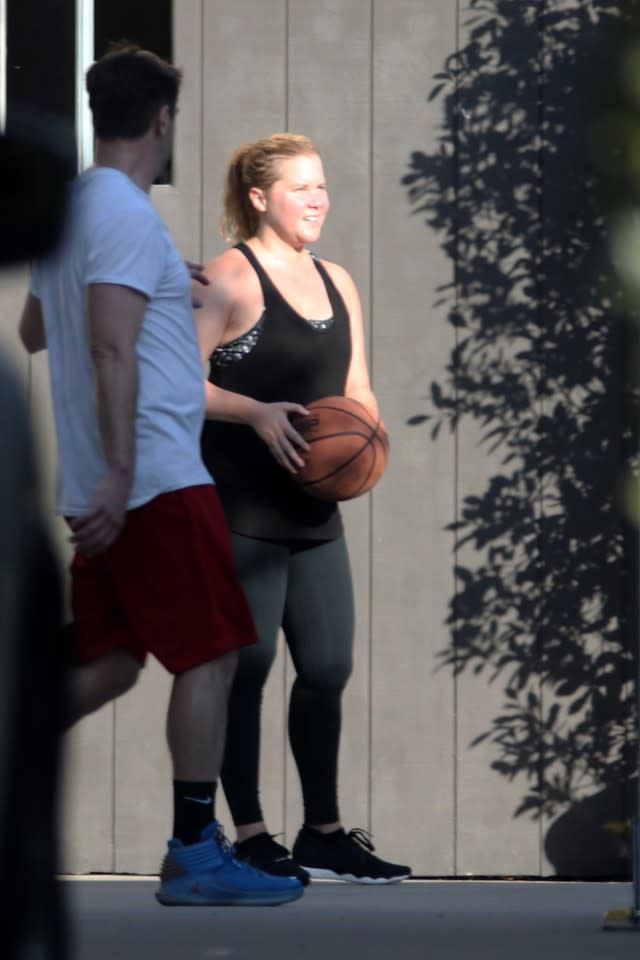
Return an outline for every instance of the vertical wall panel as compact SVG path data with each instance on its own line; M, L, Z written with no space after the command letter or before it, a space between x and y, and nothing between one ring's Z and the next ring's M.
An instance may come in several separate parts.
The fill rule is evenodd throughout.
M27 355L19 340L17 331L21 310L28 287L28 274L23 266L15 268L0 267L0 349L4 355L8 357L18 372L27 380L29 360Z
M116 711L113 732L114 796L114 872L156 874L159 870L167 838L171 835L173 794L171 764L165 735L166 717L171 681L169 676L153 657L149 657L137 685L111 708ZM93 766L91 762L83 768L88 774Z
M540 454L542 482L541 554L546 598L539 619L545 683L542 698L543 727L541 792L545 859L542 871L571 875L616 875L628 869L619 843L602 824L627 820L633 810L637 764L633 715L637 712L637 620L634 611L638 587L632 543L623 544L625 518L620 507L620 475L631 449L625 434L636 415L625 393L636 357L629 362L629 319L621 317L612 304L608 246L612 200L603 191L596 156L616 149L609 134L601 129L603 82L625 57L621 34L629 25L615 22L622 6L606 0L553 0L540 14L541 84L540 135L544 158L541 180L539 331L543 391ZM613 194L625 189L624 174ZM606 175L608 189L612 184L612 169ZM610 121L613 106L604 108Z
M206 262L225 248L218 229L222 205L224 176L233 152L240 145L286 128L286 0L204 0L202 117L203 129L203 185L202 194L203 240L202 261ZM286 713L285 654L282 642L265 688L261 746L260 792L264 813L270 832L281 832L285 829L284 762L286 747ZM219 815L232 837L233 830L223 791L219 790Z
M326 0L321 5L313 0L295 0L289 4L288 89L288 126L291 131L308 135L315 141L323 159L332 207L315 252L329 260L338 262L350 272L362 296L366 331L369 335L370 155L370 86L371 0ZM340 811L346 826L369 826L369 611L370 589L369 569L370 539L368 498L345 506L343 511L354 580L356 611L356 633L353 674L344 696L339 779ZM287 782L288 792L287 829L292 837L301 823L300 787L293 760L289 757ZM288 679L293 680L293 669L289 666Z
M452 266L439 248L438 238L413 209L403 182L414 150L431 154L437 147L439 115L437 107L426 102L436 72L455 43L455 5L447 0L426 4L420 0L397 0L394 4L374 3L373 88L374 92L372 269L374 378L392 444L388 473L373 494L372 589L372 823L375 834L386 842L382 853L411 864L417 874L447 874L453 869L453 686L449 672L437 670L437 654L447 643L446 614L452 587L451 537L443 529L453 518L454 443L446 432L436 445L429 440L429 428L408 425L409 418L427 412L430 381L440 378L454 342L445 307L436 305L439 287L452 281Z
M527 781L520 765L512 778L504 774L512 759L511 746L535 756L536 742L512 744L511 701L507 691L516 668L526 679L515 700L537 711L536 624L525 608L538 592L536 556L538 551L535 491L526 494L524 486L535 478L535 468L528 475L520 461L536 446L531 424L518 435L514 410L535 400L535 372L516 357L530 345L518 337L536 307L534 290L537 211L536 200L539 171L537 151L537 33L534 4L523 4L506 20L497 15L495 8L459 0L459 91L457 123L457 221L445 230L456 237L457 294L460 319L457 404L462 414L458 431L457 515L464 523L458 534L454 647L460 674L457 683L457 874L537 873L539 869L539 825L516 813L527 790ZM526 383L532 383L532 396L526 395Z
M115 811L114 806L114 767L113 706L109 705L79 723L64 739L64 754L61 814L62 849L61 854L61 871L71 873L112 872L116 869L114 846ZM140 862L140 872L144 871L146 865L144 856ZM156 837L156 854L158 851L158 838Z
M172 28L173 32L173 61L183 71L172 161L173 171L173 184L153 186L151 195L154 204L167 224L178 249L186 259L198 260L201 247L202 171L203 156L202 151L203 128L202 121L202 78L203 64L202 35L203 5L207 0L174 0Z
M222 205L224 177L233 152L239 145L285 129L286 123L286 0L204 0L203 61L203 108L202 113L203 135L203 257L206 261L223 250L225 246L218 229Z

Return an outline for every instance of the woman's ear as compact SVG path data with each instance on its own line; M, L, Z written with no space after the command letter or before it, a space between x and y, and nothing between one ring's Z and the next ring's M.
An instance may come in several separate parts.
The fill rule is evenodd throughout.
M267 200L264 191L256 187L251 187L248 194L250 200L254 208L259 212L266 212L267 208Z

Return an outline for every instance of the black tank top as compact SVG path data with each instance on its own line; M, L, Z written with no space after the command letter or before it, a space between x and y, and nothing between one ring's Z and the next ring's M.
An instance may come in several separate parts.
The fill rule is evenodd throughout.
M283 298L249 247L242 242L236 246L247 258L258 274L266 307L254 330L214 351L210 360L209 380L218 387L266 402L288 401L306 404L323 396L343 395L351 356L349 317L343 299L320 261L314 257L314 263L324 282L332 309L332 319L325 321L309 321L300 316ZM288 472L279 466L264 443L250 426L206 420L202 435L202 453L204 461L216 483L231 529L240 534L267 539L333 539L342 532L342 522L337 505L317 500L297 488Z

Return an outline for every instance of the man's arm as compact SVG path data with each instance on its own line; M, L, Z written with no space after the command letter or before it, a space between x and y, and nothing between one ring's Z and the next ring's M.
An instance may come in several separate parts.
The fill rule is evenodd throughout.
M24 346L29 353L34 353L46 349L46 337L40 300L31 293L28 293L23 309L19 326L19 335Z
M142 325L147 301L141 293L125 286L106 284L96 284L88 286L88 329L89 345L95 372L98 425L108 471L87 513L72 520L73 542L80 551L90 556L104 551L116 538L123 524L134 473L135 455L135 426L138 391L138 367L136 343Z

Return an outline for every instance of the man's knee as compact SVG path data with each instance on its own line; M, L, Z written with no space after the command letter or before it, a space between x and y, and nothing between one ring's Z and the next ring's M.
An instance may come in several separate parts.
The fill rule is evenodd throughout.
M140 663L125 651L115 651L105 658L103 681L108 690L111 699L118 697L129 691L136 684L140 670Z
M237 671L239 659L239 655L237 650L232 650L223 655L214 662L219 670L227 690L230 689Z
M238 653L235 649L220 656L175 674L175 678L181 686L192 687L194 691L205 688L213 690L220 687L230 688L236 672L238 661Z

